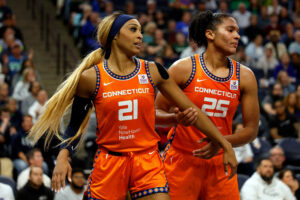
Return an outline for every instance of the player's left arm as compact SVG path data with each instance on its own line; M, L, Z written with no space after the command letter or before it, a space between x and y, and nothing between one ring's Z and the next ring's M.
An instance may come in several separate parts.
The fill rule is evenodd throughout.
M243 124L244 128L240 131L237 131L235 134L227 135L226 138L234 147L241 146L248 143L252 141L256 138L258 132L259 120L259 113L260 115L259 107L258 92L256 79L253 72L248 68L242 65L241 64L240 73L240 89L241 95L240 97L241 101L242 113Z

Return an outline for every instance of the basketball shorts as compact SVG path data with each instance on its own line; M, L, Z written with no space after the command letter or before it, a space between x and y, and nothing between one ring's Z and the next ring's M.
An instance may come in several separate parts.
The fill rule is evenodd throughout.
M99 148L94 159L93 168L89 178L85 199L94 200L102 199L113 200L124 200L128 191L130 192L132 199L136 199L145 196L156 193L168 193L168 183L165 175L164 168L160 155L157 149L153 149L149 151L135 153L131 152L127 153L119 153L107 151Z
M195 157L192 154L192 152L189 154L182 152L178 150L169 145L167 146L163 156L165 168L166 173L169 185L169 194L172 200L183 200L181 199L197 200L201 199L202 200L240 200L238 187L237 176L235 175L232 179L228 180L229 174L227 177L225 174L223 162L223 154L219 154L208 160Z

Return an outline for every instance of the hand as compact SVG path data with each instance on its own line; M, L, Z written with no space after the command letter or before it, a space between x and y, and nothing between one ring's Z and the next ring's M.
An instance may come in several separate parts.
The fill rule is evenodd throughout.
M209 159L216 155L219 151L221 147L218 145L214 143L208 138L203 138L197 142L200 143L207 142L207 144L201 148L193 151L193 156L198 157L204 159Z
M12 126L11 128L10 126L10 133L11 137L12 135L16 135L17 133L17 132L16 128Z
M294 195L295 193L298 189L299 188L299 184L297 180L295 179L291 179L289 183L288 184L288 185L291 189L293 193Z
M7 55L5 53L2 57L3 62L6 66L9 62L9 60Z
M187 109L182 112L180 111L178 107L175 107L174 110L175 116L178 124L180 124L186 126L190 126L194 124L197 121L198 117L198 113L195 109L191 107Z
M31 47L29 51L28 58L29 60L33 60L34 52L34 51Z
M238 164L235 155L234 151L230 143L228 142L227 141L227 145L223 147L224 151L223 160L224 168L226 176L228 175L228 165L230 165L231 169L231 173L229 177L229 180L236 174L237 170L237 166Z
M65 149L64 149L62 150L61 150L57 158L56 165L53 172L52 179L52 191L53 189L56 193L57 192L61 190L61 187L65 188L65 182L66 174L68 177L68 181L71 182L71 177L72 169L70 164L68 160L68 155L64 152L62 151L69 151Z

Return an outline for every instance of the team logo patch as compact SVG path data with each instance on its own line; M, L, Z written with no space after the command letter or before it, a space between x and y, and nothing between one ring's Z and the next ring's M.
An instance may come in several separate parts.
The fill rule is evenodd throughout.
M148 84L148 79L146 74L140 74L139 76L138 74L139 83L142 84Z
M231 80L230 83L230 90L238 90L238 84L239 86L238 80Z

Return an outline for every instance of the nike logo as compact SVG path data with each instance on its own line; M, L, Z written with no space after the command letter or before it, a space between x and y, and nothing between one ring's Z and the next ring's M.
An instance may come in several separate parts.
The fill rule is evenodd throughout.
M149 152L150 155L154 153L156 151L154 150L153 152Z
M200 79L202 80L198 79L197 78L197 82L201 82L207 80L205 79Z
M114 82L112 81L113 82L104 83L104 86L106 86Z

